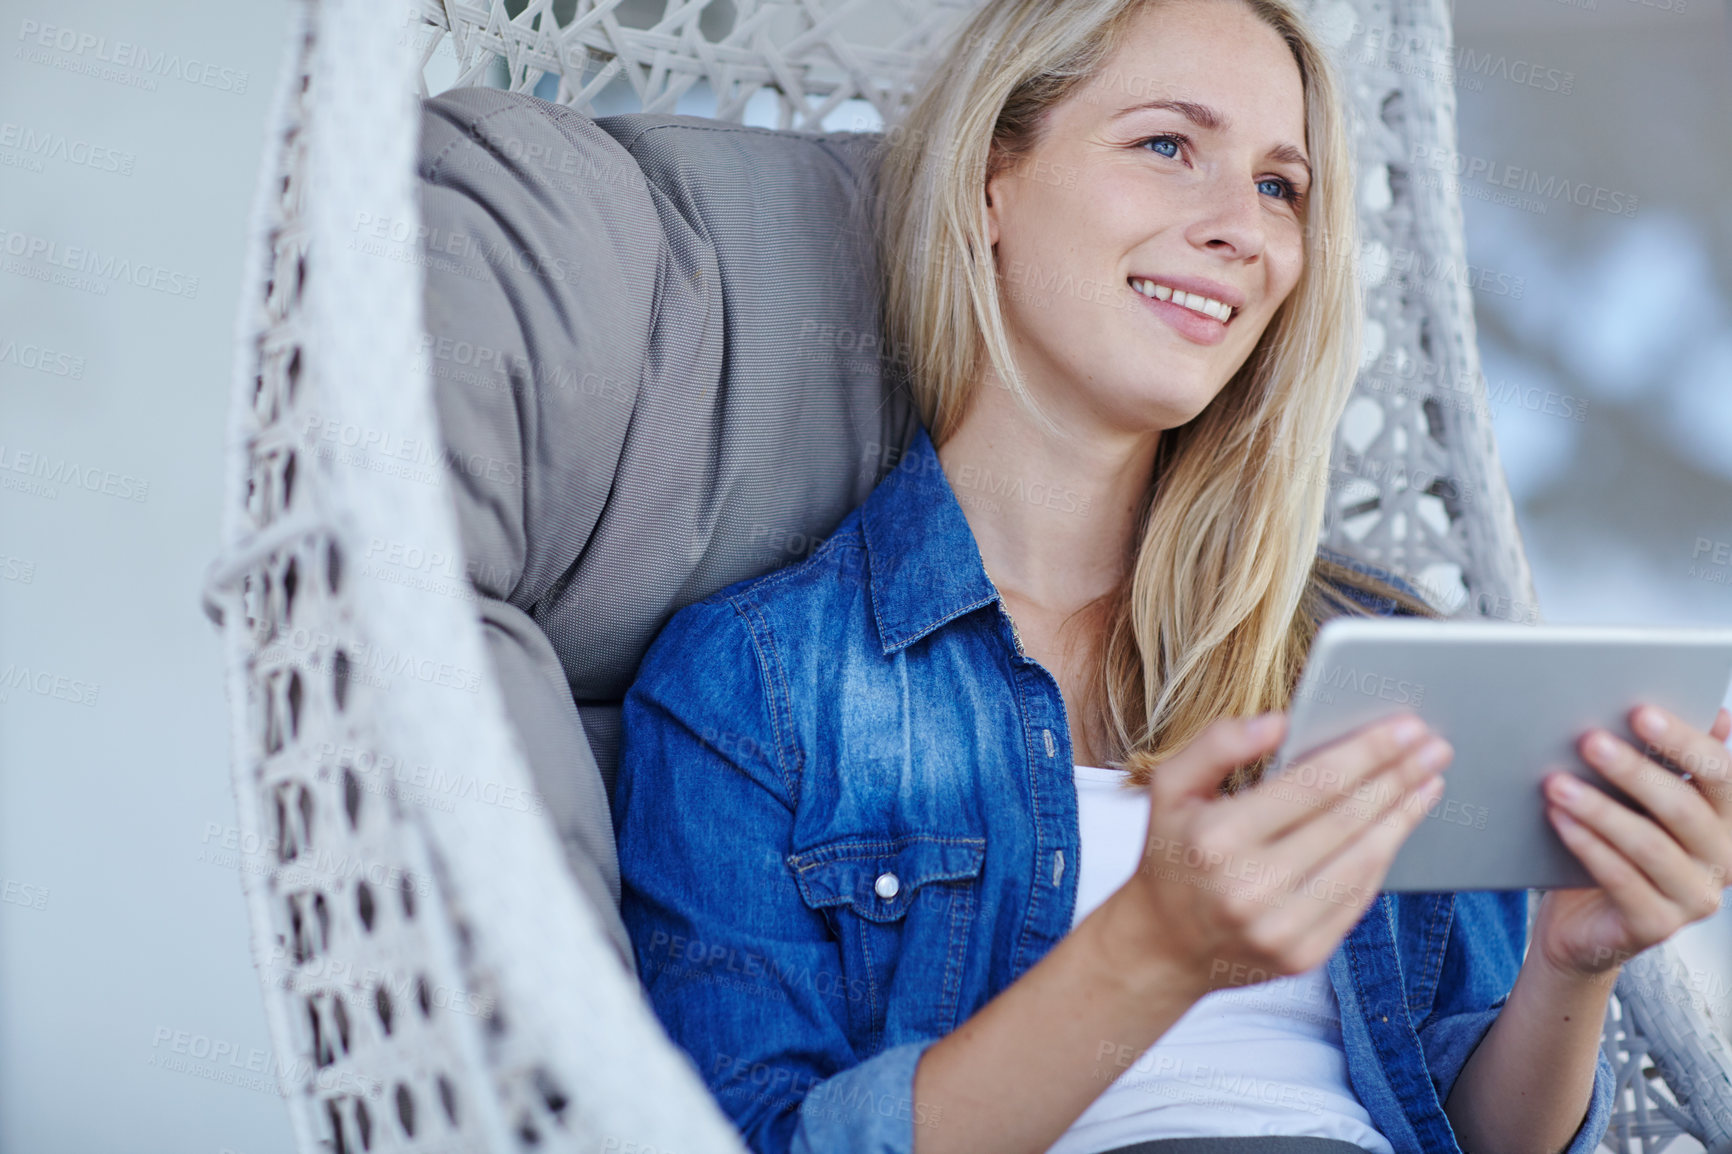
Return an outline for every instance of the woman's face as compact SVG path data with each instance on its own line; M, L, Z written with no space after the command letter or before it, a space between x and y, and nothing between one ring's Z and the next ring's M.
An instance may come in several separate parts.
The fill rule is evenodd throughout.
M1237 0L1175 0L1145 8L1099 73L1050 111L1036 148L1020 162L988 181L988 236L994 246L1007 324L1020 367L1041 400L1072 423L1138 431L1176 427L1197 415L1239 370L1302 270L1303 196L1309 191L1302 82L1286 42Z

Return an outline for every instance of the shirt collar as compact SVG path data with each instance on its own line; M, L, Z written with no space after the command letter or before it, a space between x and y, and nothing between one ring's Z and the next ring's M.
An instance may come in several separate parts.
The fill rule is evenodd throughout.
M923 424L889 476L876 486L861 509L873 611L885 655L895 652L954 618L1000 598L987 574L975 538Z

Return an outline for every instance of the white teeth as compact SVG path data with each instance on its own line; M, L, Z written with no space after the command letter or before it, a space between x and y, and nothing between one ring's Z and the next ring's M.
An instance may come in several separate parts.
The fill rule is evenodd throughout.
M1182 291L1143 278L1134 278L1131 282L1133 288L1143 295L1178 304L1223 322L1231 318L1233 311L1231 307L1219 301L1199 295Z

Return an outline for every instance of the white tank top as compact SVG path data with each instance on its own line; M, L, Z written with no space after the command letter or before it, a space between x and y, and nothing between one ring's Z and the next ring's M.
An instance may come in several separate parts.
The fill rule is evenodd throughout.
M1249 985L1214 990L1195 1003L1152 1047L1133 1059L1111 1053L1101 1059L1101 1070L1112 1082L1050 1149L1048 1154L1093 1154L1157 1137L1295 1135L1341 1139L1378 1154L1395 1154L1350 1087L1340 1032L1338 1003L1322 965L1306 973ZM1122 789L1123 771L1079 765L1074 768L1079 808L1078 892L1073 927L1134 874L1145 843L1149 814L1147 792Z

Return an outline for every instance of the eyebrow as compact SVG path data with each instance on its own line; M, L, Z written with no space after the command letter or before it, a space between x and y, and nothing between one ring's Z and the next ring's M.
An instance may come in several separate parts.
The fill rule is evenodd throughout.
M1158 99L1143 102L1120 110L1110 118L1116 120L1135 112L1153 109L1175 111L1207 131L1221 131L1225 126L1226 120L1219 112L1208 106L1185 100L1170 100ZM1308 182L1312 177L1311 166L1302 151L1290 143L1284 143L1271 150L1270 156L1274 159L1299 165L1305 169Z

